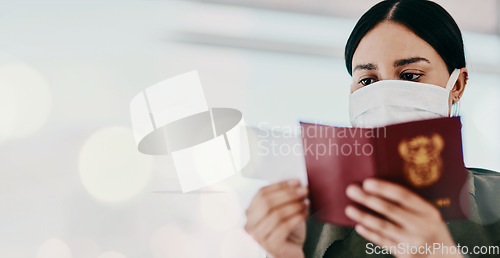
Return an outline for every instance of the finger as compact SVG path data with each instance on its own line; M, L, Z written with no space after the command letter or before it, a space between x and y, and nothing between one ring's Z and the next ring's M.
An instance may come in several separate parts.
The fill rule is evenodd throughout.
M291 188L295 188L299 186L301 182L297 179L290 179L266 186L261 188L254 197L252 201L247 209L247 213L249 211L255 210L252 207L259 203L261 198L265 196L274 191L277 191L282 189Z
M309 200L305 199L304 201L298 201L284 205L277 209L275 209L256 225L253 230L256 235L262 238L267 238L274 228L276 228L279 224L284 222L290 217L297 214L302 213L306 210L309 204Z
M264 193L254 199L258 199L252 208L248 210L247 217L252 218L249 221L250 224L258 223L263 219L270 214L273 209L277 209L281 206L291 202L299 201L303 201L307 196L308 190L306 186L302 186L298 187L290 187L284 188L270 192Z
M399 227L389 221L363 211L350 205L346 207L345 212L347 216L359 224L363 226L380 235L392 240L397 239L404 239L405 235L403 230Z
M262 204L267 205L267 209L276 209L285 204L292 202L299 201L303 201L307 196L308 192L308 188L305 186L301 186L294 188L288 188L277 191L271 192L265 196L266 201Z
M277 183L266 186L261 188L261 192L265 194L266 193L278 190L285 188L291 187L295 187L300 185L300 181L297 179L288 179L290 180L285 180Z
M367 240L378 245L378 246L387 248L385 249L389 251L392 250L390 249L396 250L397 243L394 241L381 235L376 232L369 229L359 224L355 226L355 231L361 236Z
M356 202L384 216L390 220L400 225L405 225L409 221L414 221L416 216L410 212L391 202L381 198L378 196L367 193L357 185L350 185L346 191L347 196Z
M408 189L404 187L394 183L379 179L371 178L364 181L362 187L366 192L380 196L386 199L396 203L409 210L412 210L419 214L423 213L421 211L431 206L427 201Z
M274 245L278 246L282 243L287 241L289 235L300 223L304 222L307 216L307 212L302 212L293 215L289 217L281 223L274 228L273 229L266 239L269 245Z

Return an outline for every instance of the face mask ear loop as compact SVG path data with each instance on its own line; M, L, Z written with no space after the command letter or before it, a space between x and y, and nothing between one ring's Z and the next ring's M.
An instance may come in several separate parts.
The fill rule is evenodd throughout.
M450 117L456 117L460 116L460 108L461 102L459 101L457 102L452 104L450 115Z
M455 69L450 76L450 77L446 86L446 89L450 91L452 90L454 86L457 81L460 74L460 69Z
M450 91L452 90L454 86L457 81L460 74L460 69L454 69L454 70L450 76L449 80L447 84L446 89ZM453 103L450 112L450 117L458 116L459 114L459 107L460 103L458 101L455 103Z

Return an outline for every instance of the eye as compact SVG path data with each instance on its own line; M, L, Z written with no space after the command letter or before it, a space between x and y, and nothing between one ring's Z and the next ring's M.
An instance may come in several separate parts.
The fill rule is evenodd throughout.
M411 73L403 73L405 74L401 74L400 78L404 80L413 81L415 81L419 79L423 74Z
M376 80L372 78L363 78L365 79L361 79L358 83L363 84L361 85L366 86L372 83L376 82Z

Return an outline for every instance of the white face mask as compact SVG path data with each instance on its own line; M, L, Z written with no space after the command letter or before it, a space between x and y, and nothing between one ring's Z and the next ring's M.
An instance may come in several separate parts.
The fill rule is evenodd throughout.
M349 105L351 124L355 127L378 127L398 123L442 117L453 116L458 116L458 102L453 104L451 113L449 109L449 95L460 74L460 69L455 69L451 75L445 88L436 85L402 80L382 80L361 88L350 95L350 101Z

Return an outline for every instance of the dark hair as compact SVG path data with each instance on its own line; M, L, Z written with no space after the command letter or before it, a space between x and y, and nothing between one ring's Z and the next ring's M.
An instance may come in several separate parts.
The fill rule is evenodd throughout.
M354 53L363 37L379 23L385 21L392 21L404 25L429 44L434 48L444 61L450 74L456 68L460 68L465 67L465 61L464 46L461 32L457 24L448 12L436 3L425 0L387 0L378 3L366 12L359 20L355 26L347 42L345 50L345 60L347 69L350 75L352 75L352 60Z

